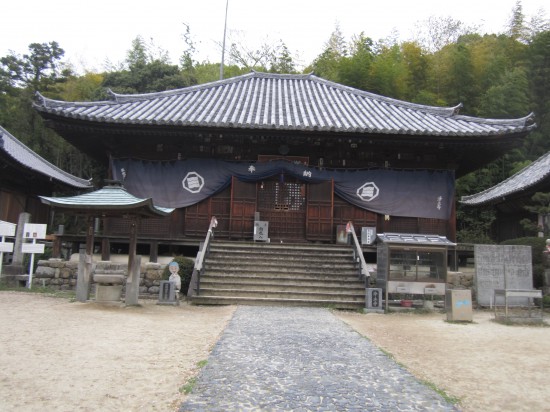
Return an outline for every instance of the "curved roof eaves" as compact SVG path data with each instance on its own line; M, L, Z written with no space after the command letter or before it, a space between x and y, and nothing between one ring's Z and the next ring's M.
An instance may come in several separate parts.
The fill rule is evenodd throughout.
M45 176L56 180L72 187L82 189L92 187L91 181L86 180L75 176L67 172L52 164L33 151L17 139L6 130L0 126L0 149L17 162L23 166Z
M462 196L460 202L464 204L474 206L487 204L510 195L516 193L533 186L550 176L550 152L548 152L536 160L532 163L513 175L499 183L489 188L475 194L466 196Z

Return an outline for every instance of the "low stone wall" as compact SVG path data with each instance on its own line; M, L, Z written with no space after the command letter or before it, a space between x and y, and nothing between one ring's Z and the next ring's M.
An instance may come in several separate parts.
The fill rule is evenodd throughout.
M465 269L467 270L456 272L448 272L447 281L448 279L447 286L449 288L458 288L473 289L474 287L475 272L472 270Z
M33 279L33 286L42 287L47 287L57 290L75 290L77 280L78 262L59 259L39 260ZM141 266L140 275L140 287L139 289L140 297L158 298L160 281L162 278L162 274L166 265L164 264L148 262ZM108 261L94 262L92 270L92 278L93 280L93 274L123 274L126 278L127 274L127 264L121 264ZM92 280L92 294L95 289L95 284ZM125 280L122 285L125 286Z

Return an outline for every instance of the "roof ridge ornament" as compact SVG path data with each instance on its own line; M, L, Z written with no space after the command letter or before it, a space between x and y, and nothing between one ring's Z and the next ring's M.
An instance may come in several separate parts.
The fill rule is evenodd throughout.
M457 104L455 107L451 108L453 109L452 113L453 117L455 115L459 115L460 110L463 106L463 103L461 103Z

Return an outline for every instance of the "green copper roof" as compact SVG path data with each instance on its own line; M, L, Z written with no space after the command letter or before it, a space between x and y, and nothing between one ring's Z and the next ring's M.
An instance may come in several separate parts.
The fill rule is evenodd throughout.
M42 202L56 208L71 210L78 212L90 214L95 211L98 215L135 214L142 216L166 216L174 210L173 208L164 208L155 206L151 198L145 199L141 199L134 196L127 192L123 187L116 185L110 185L96 191L75 196L67 197L52 197L40 196Z

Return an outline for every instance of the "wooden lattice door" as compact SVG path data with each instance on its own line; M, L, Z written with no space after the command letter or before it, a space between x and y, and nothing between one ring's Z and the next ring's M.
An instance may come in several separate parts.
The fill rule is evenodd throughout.
M260 214L260 220L269 222L269 238L273 241L296 241L305 240L306 198L306 184L290 178L284 175L280 175L275 178L258 183L258 210Z

